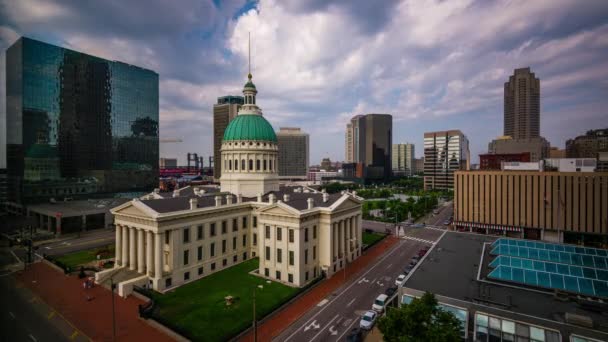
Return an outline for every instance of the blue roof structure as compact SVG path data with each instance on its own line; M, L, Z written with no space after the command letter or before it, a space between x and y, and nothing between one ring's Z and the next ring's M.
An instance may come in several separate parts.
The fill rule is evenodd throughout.
M556 289L591 296L608 298L608 259L606 250L541 242L503 238L495 241L490 254L498 256L488 265L493 269L488 276L490 278L550 289Z

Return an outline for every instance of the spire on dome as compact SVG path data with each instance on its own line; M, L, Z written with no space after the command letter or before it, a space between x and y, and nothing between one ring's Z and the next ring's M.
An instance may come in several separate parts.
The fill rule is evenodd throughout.
M248 41L248 78L251 82L252 77L251 70L251 45L250 32L247 33L249 34Z

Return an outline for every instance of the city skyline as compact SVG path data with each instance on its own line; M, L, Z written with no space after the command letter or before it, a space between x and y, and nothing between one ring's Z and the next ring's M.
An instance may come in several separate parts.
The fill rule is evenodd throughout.
M553 145L564 149L565 141L603 124L608 67L602 57L608 49L605 39L608 27L602 20L608 12L606 2L589 2L583 9L574 1L536 3L523 13L516 3L504 7L499 3L408 3L396 2L371 8L363 2L340 4L259 1L255 2L228 2L181 6L149 5L144 9L134 4L107 4L103 7L49 3L43 6L35 2L2 3L0 42L3 63L6 48L22 35L83 52L156 70L160 76L160 138L181 138L183 143L161 145L161 157L176 157L184 163L187 151L209 156L213 151L212 106L217 97L229 94L238 95L246 70L247 46L243 42L249 31L252 36L252 71L263 94L264 111L276 130L281 126L299 126L311 136L311 162L328 156L333 160L343 160L344 148L343 128L353 115L371 112L385 112L393 115L395 121L393 142L409 141L421 147L424 131L459 129L471 139L472 162L477 162L477 154L487 152L487 142L502 133L502 89L505 81L515 68L531 67L544 86L541 96L541 132ZM473 31L467 24L471 17L481 18ZM0 98L4 101L5 83L4 78L0 82ZM1 102L0 113L5 116L5 104Z

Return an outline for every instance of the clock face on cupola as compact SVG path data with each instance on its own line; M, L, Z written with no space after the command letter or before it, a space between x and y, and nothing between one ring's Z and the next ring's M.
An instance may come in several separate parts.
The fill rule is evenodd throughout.
M221 151L222 175L220 180L222 192L229 192L236 195L240 194L246 197L252 197L272 191L279 191L278 174L278 148L276 135L270 123L263 117L261 109L256 104L257 89L252 80L251 72L248 72L248 80L243 89L244 104L240 109L237 116L228 124L223 137Z

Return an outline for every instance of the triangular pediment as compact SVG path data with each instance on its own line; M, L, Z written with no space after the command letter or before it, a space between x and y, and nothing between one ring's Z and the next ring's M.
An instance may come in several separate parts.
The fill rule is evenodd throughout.
M333 211L345 210L353 208L361 207L361 202L358 200L350 196L345 196L339 200L330 207Z
M148 218L152 218L156 216L154 211L148 207L141 203L136 204L132 201L124 204L111 210L114 215L121 215L141 217Z
M260 213L266 214L281 215L286 215L290 216L297 215L300 213L299 211L282 203L279 203L272 205L265 208L262 208L257 211Z

